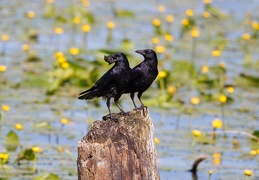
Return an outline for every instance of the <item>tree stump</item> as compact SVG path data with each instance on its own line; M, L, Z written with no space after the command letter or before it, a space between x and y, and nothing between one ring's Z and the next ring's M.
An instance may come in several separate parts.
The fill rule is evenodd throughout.
M154 140L154 127L150 116L148 110L145 108L141 110L134 110L129 112L128 115L113 114L114 118L118 119L118 122L114 122L109 119L105 121L95 121L91 127L88 133L78 144L78 157L77 161L78 171L78 179L81 180L153 180L159 180L160 178L156 162L156 152Z

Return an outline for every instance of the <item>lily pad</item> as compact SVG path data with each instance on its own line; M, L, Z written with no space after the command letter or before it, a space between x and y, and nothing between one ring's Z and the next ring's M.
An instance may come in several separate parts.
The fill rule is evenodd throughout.
M40 129L46 129L51 130L55 129L54 126L51 125L50 122L42 121L44 122L39 122L34 124L33 127L33 128Z
M50 173L44 173L39 176L33 179L36 180L51 180L49 179L54 180L59 180L60 179L56 174Z
M6 134L5 143L6 149L9 151L15 151L17 148L19 144L19 138L17 134L13 131L11 131L13 130L9 131L7 135Z

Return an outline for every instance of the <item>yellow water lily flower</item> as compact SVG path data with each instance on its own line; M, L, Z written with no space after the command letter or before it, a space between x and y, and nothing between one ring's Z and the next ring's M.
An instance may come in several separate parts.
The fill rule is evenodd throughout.
M222 127L223 124L221 120L216 118L212 123L213 128L217 129Z
M23 129L23 125L19 123L17 123L16 125L15 123L15 128L19 131Z
M0 72L5 72L7 69L8 68L4 65L0 65Z

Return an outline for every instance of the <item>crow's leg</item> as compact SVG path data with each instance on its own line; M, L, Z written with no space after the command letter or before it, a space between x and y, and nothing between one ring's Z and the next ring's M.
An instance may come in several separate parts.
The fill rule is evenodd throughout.
M142 93L144 92L139 92L138 95L139 100L141 103L141 107L138 109L142 109L143 111L144 116L146 116L146 112L145 112L147 107L144 105L141 99Z
M143 103L141 99L142 93L144 92L139 92L138 95L137 95L139 100L141 104L141 108L142 108L146 107Z
M131 94L130 92L130 97L134 105L135 109L137 109L137 107L134 100L134 92L132 92Z
M112 116L110 108L110 98L107 98L106 104L108 108L110 116L111 121L112 120Z
M119 104L118 102L120 97L122 96L120 95L121 96L116 96L114 99L115 104L117 105L120 110L122 114L126 114Z

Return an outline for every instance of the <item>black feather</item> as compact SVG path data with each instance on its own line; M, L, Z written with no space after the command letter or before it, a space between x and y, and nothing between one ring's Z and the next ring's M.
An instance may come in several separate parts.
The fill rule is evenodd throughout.
M132 69L132 76L129 84L127 88L124 93L130 93L131 98L136 109L137 107L134 101L134 93L138 92L138 97L140 101L142 106L144 106L144 105L141 100L141 97L143 93L144 92L149 88L152 83L156 78L158 74L158 71L157 66L158 62L156 52L151 49L147 49L143 50L137 50L136 52L144 56L144 61L143 61Z

